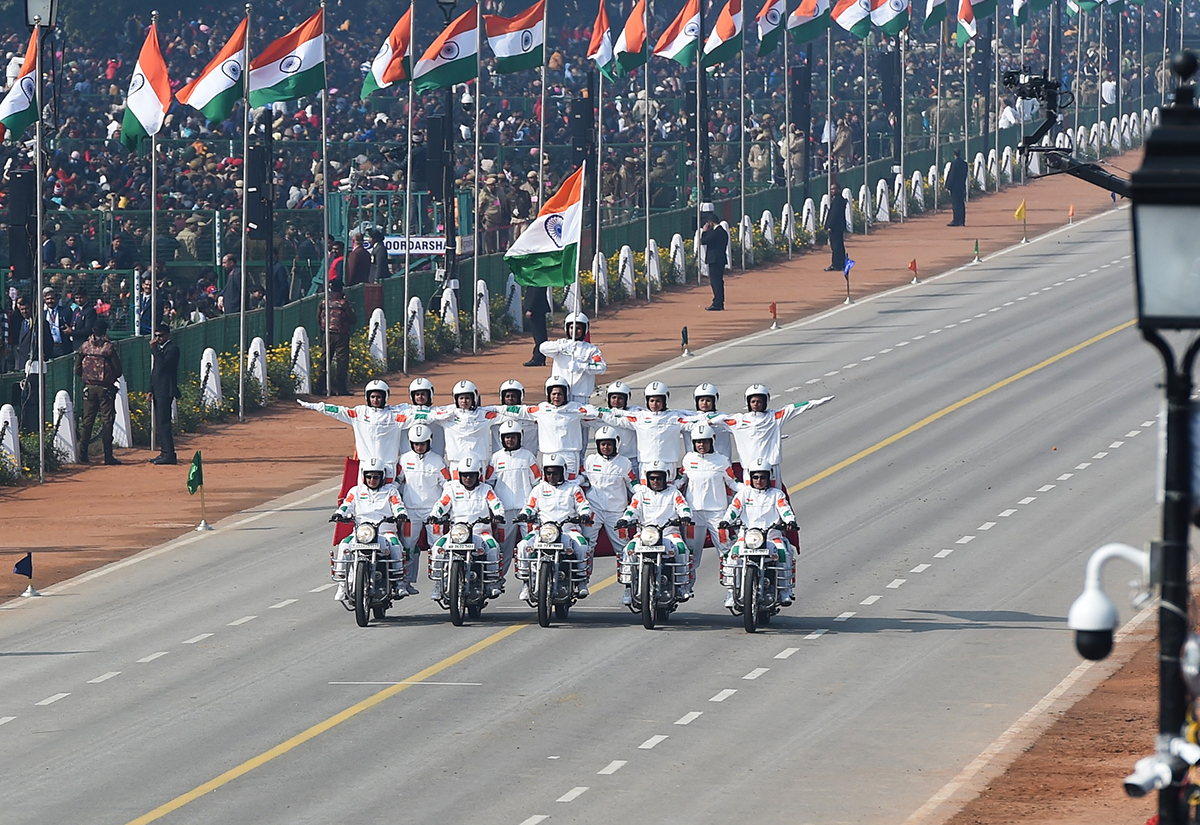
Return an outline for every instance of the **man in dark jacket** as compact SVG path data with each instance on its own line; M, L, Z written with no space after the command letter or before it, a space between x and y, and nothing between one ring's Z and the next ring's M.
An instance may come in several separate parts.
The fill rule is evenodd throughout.
M389 263L388 252L384 244L385 235L381 229L376 228L371 230L372 247L370 253L370 265L368 279L368 283L379 283L391 275Z
M150 380L149 398L152 404L156 433L160 447L160 454L148 462L157 465L173 465L177 463L172 426L172 402L181 396L178 387L178 372L180 353L178 345L170 339L170 326L166 323L159 323L151 340L150 347L153 358Z
M349 395L347 383L350 337L357 320L352 306L345 296L340 280L334 279L329 283L328 310L328 323L330 346L330 355L331 395ZM323 339L326 323L326 300L322 299L317 308L318 323Z
M729 234L717 221L714 212L703 212L703 228L700 241L705 251L705 257L713 295L712 303L704 309L708 311L722 311L724 307L724 273L727 262L727 247L729 243Z
M97 414L101 417L101 436L105 465L117 465L121 463L113 454L113 430L115 422L115 402L117 391L116 383L122 374L121 360L116 345L107 336L108 320L100 317L94 326L92 336L81 344L76 353L75 373L82 378L84 385L84 400L80 436L80 461L85 464L89 462L88 450Z
M824 221L824 227L827 233L831 251L831 263L824 271L843 271L845 266L846 252L844 240L846 207L846 201L838 184L835 182L830 184L830 205Z
M961 149L954 149L953 156L945 181L945 186L951 196L953 220L946 225L953 227L965 225L965 210L968 176L969 171L966 161L962 159Z
M534 341L532 358L522 365L529 367L545 367L546 359L540 350L540 345L548 340L548 335L546 317L551 311L545 287L527 287L525 291L525 316L530 322Z
M345 271L345 286L351 286L368 282L371 265L371 255L364 247L362 233L357 231L351 234L351 250L347 256Z

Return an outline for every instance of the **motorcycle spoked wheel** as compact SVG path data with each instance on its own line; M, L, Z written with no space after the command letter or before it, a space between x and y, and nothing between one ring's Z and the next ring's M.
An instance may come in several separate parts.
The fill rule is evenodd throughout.
M749 633L757 632L759 613L759 568L750 564L746 564L743 570L742 585L742 599L744 626L745 631Z
M653 562L646 561L642 563L640 573L639 588L641 599L641 610L642 622L645 629L651 630L655 628L658 612L655 567Z
M464 562L460 559L454 559L451 563L449 573L449 580L447 596L448 600L451 620L454 626L462 626L466 617L466 590Z
M571 579L571 572L569 568L560 567L557 572L557 585L556 590L559 592L570 592L572 584ZM554 605L554 610L555 618L560 621L567 621L571 605L570 597L568 596L567 600Z
M367 627L369 623L367 565L361 562L355 565L354 592L354 602L356 623L360 627Z
M762 606L761 603L758 615L758 623L760 627L769 627L773 614L777 611L778 595L778 591L776 577L776 572L773 567L764 574L763 591L776 594L770 606Z
M539 565L537 587L537 602L538 622L541 627L547 627L551 626L552 606L553 562L549 559L543 559Z

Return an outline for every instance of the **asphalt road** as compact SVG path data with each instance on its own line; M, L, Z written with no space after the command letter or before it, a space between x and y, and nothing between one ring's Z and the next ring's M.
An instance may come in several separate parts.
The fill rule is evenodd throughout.
M722 408L739 408L746 383L767 382L782 402L833 394L836 400L789 423L785 468L803 529L796 604L753 637L723 609L712 552L705 557L696 598L660 630L646 632L620 604L611 559L598 560L593 594L562 626L540 629L514 588L477 623L456 629L426 595L403 601L384 624L360 630L325 586L334 480L230 519L210 535L190 536L0 609L0 823L318 823L387 820L502 823L651 821L665 823L902 823L1079 664L1063 617L1081 586L1086 555L1108 540L1142 545L1156 530L1155 483L1160 359L1128 323L1134 317L1127 214L1120 211L943 277L662 366L652 376L673 385L676 406L690 406L691 386L706 379L723 388ZM1113 571L1109 592L1128 618L1127 569Z

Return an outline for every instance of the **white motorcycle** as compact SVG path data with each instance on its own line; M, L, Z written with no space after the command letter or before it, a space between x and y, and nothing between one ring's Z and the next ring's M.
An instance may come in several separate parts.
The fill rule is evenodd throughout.
M782 609L782 593L791 586L784 563L778 557L775 546L767 540L770 530L796 530L795 524L776 523L767 528L747 528L739 522L734 522L727 527L738 530L738 555L732 553L722 561L721 572L722 585L734 591L735 606L729 609L733 615L743 615L745 632L754 633L759 626L768 626L772 617Z
M538 524L529 543L529 604L537 609L539 626L550 627L552 616L560 621L567 620L570 608L578 601L578 593L587 576L586 559L577 559L573 551L564 540L563 532L567 524L591 523L580 517L572 517L559 522L544 520Z
M335 561L335 573L346 580L346 598L343 603L347 610L355 613L356 623L361 627L367 627L372 614L376 621L382 621L393 602L393 573L390 552L383 547L379 529L383 523L395 523L399 519L387 518L380 521L355 520L349 552L339 561ZM349 521L336 516L330 521ZM402 578L402 572L398 569L395 573Z
M484 552L477 548L473 539L474 526L503 521L498 517L484 517L471 522L454 522L448 526L447 539L438 558L431 558L431 571L435 579L440 576L443 583L443 595L438 604L449 610L453 626L461 626L468 617L473 621L478 620L493 588L500 580L500 561L488 561Z
M633 551L622 558L619 581L631 587L632 600L629 607L632 612L641 614L643 627L653 630L657 622L666 622L681 600L680 595L690 579L690 571L685 563L680 562L673 548L664 544L663 535L666 528L681 526L685 520L673 519L662 525L641 525L636 532ZM633 526L619 521L617 527Z

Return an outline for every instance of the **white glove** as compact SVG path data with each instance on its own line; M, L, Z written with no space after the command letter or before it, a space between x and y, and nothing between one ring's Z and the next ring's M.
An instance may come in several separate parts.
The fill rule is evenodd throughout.
M323 408L323 404L316 402L306 402L300 399L297 399L297 403L301 406L307 409L312 410L319 410Z
M816 400L811 402L811 408L817 407L827 403L832 400L835 396L828 396Z

